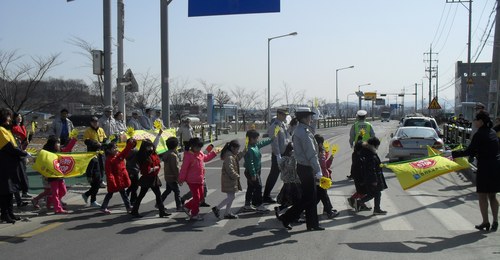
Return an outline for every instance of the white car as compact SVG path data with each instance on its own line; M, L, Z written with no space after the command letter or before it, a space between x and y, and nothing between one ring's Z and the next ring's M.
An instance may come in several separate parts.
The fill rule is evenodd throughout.
M401 125L402 126L413 126L426 127L433 128L440 137L442 136L442 131L439 127L435 119L431 117L408 117L404 119Z
M389 151L387 157L391 161L404 160L408 159L424 157L428 155L427 146L429 146L442 152L444 149L444 143L433 128L425 127L402 127L398 128L395 134L390 136L392 137L389 144Z

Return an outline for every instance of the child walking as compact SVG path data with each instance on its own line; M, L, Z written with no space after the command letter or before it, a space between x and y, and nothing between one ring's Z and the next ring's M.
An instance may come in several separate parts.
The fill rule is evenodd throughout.
M67 192L67 190L65 185L64 178L55 178L51 177L46 179L50 185L50 191L51 193L50 198L53 209L55 214L65 214L70 213L63 208L63 204L61 200ZM55 136L49 136L47 143L43 147L44 150L55 153L60 152L70 152L76 143L76 139L74 138L71 139L64 149L61 149L60 144L59 138ZM38 195L33 203L34 205L38 205L39 196Z
M99 152L95 157L91 159L87 167L86 172L86 176L88 181L90 185L90 189L81 195L86 205L90 196L91 207L100 207L101 205L96 202L96 197L99 190L104 177L104 156ZM84 141L87 146L87 152L97 152L101 147L100 143L92 139L88 139Z
M212 150L206 155L201 152L201 148L203 147L203 143L200 138L191 138L189 142L190 150L184 153L183 163L180 170L179 179L180 184L186 182L192 194L192 198L184 204L184 212L193 220L204 220L199 214L200 201L204 196L204 190L203 188L205 172L204 163L209 161L216 157L216 153Z
M301 195L300 179L297 173L296 169L297 165L295 157L293 153L293 144L291 141L287 146L280 162L278 166L279 166L281 174L281 179L283 182L283 186L280 192L277 197L277 202L281 205L274 208L275 212L277 218L279 218L280 212L297 203L300 201Z
M140 192L134 204L131 214L134 217L138 218L143 217L138 212L142 200L150 188L154 192L156 199L156 203L159 210L159 217L162 218L171 215L165 211L161 198L160 188L162 184L158 176L161 166L161 161L156 152L156 148L160 140L162 130L160 129L153 143L148 139L143 140L137 155L137 162L140 168L141 176L139 180L139 185L141 188Z
M164 176L166 183L166 190L162 193L161 197L163 202L168 196L171 192L174 192L174 198L176 205L176 210L181 212L183 211L180 196L180 191L178 182L179 178L179 158L177 148L178 150L179 140L175 137L171 137L166 140L166 143L168 150L167 152L163 154L164 168Z
M328 151L325 151L324 144L324 137L318 134L317 133L314 137L318 145L318 157L321 170L323 177L332 179L331 173L332 173L330 168L333 161L333 156L330 155ZM339 214L337 210L333 209L333 207L330 200L326 189L324 189L318 185L317 188L317 200L316 205L320 200L323 205L324 214L330 219L334 218Z
M246 136L248 139L248 150L245 155L245 160L244 164L245 170L245 176L247 179L247 189L245 197L245 205L243 209L246 211L254 211L265 212L269 211L263 206L262 190L261 173L261 154L260 149L265 146L271 144L273 140L271 138L267 138L261 141L259 141L260 134L256 130L252 129L247 131Z
M135 147L137 143L135 139L131 138L127 142L127 144L121 153L118 150L115 142L112 142L106 145L105 152L106 158L105 165L105 169L107 184L107 188L108 192L105 197L101 206L101 211L105 214L111 214L107 207L110 200L115 192L119 192L126 208L128 213L131 211L130 202L126 194L125 189L130 186L131 182L126 169L124 161L130 151Z
M223 164L221 172L221 192L227 193L227 197L223 200L216 206L212 208L214 214L218 219L220 216L220 209L224 206L226 206L224 217L226 219L236 219L237 217L231 210L232 204L235 198L235 193L242 190L240 182L240 171L239 162L244 155L245 151L239 153L240 143L236 140L232 140L225 145L221 152L221 159L223 160Z

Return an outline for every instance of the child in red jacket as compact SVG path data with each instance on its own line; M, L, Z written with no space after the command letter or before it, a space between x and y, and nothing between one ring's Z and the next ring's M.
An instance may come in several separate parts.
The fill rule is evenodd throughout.
M204 195L204 190L203 188L205 172L204 163L209 161L216 157L216 152L212 150L206 155L201 152L201 148L203 147L203 143L200 138L191 138L189 142L190 146L190 151L184 153L183 163L180 170L179 177L179 182L182 186L182 183L186 182L192 194L192 199L185 203L184 210L190 219L197 220L203 220L203 218L198 215L200 202Z
M108 193L107 193L101 206L101 211L106 214L110 214L111 213L107 208L109 202L115 192L119 192L121 196L126 208L128 213L132 212L131 211L130 202L126 194L125 189L130 186L131 182L127 171L125 165L124 161L130 151L135 147L137 143L135 139L131 138L132 139L127 140L127 144L123 151L119 153L115 142L111 142L110 144L106 145L105 152L106 157L105 168L107 183L107 187Z
M140 192L133 206L131 214L134 217L138 218L143 217L138 212L140 204L150 187L154 193L156 198L156 204L159 210L159 214L160 218L170 215L170 214L166 212L161 198L160 188L162 184L158 176L161 166L161 161L156 152L156 148L160 140L162 131L161 128L153 143L149 140L143 140L137 155L137 162L140 168L141 176L139 180L139 185L141 188Z

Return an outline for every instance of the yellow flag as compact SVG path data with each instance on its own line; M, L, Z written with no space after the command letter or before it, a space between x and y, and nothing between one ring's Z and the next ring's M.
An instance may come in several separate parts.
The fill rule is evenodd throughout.
M456 171L470 168L470 164L467 159L466 157L453 158L450 156L448 157L446 157L446 158L455 162L459 165L461 166L453 171ZM433 148L429 146L427 146L428 154L430 156L436 155L440 155L442 154L440 151ZM451 150L453 151L460 150L464 147L460 144L460 145Z
M333 146L332 144L332 148L331 155L333 156L338 152L339 148L338 144L334 144Z
M249 148L248 147L249 142L249 138L247 137L246 136L245 143L245 149Z
M91 159L96 156L96 152L84 153L53 153L45 150L41 150L38 154L34 164L33 168L41 174L46 177L59 178L65 178L76 177L80 176L84 174Z
M324 150L328 152L329 150L330 152L330 143L329 142L325 140L323 144Z
M126 133L126 134L128 138L133 137L135 133L135 129L132 127L128 127Z
M277 137L280 131L280 127L278 126L276 126L274 130L274 137Z
M141 142L139 141L147 139L153 142L158 134L158 130L134 130L133 128L129 127L127 130L127 137L130 138L132 137L138 141L137 146L138 147L140 147ZM161 154L167 151L168 149L166 146L165 141L169 138L173 136L175 137L176 133L175 129L171 128L169 129L165 129L162 133L160 139L160 140L156 149L157 154ZM118 148L120 149L124 149L121 147L125 147L126 143L118 143Z
M460 165L453 161L438 155L428 157L404 162L383 164L383 166L392 170L395 174L401 186L405 190L411 188L429 180L444 174L455 171L461 167Z
M158 120L155 120L153 124L155 129L158 130L162 128L162 126L161 121L157 119Z
M70 139L73 138L77 138L79 133L80 132L76 129L74 129L69 133L69 137Z
M325 189L325 190L330 188L332 184L332 183L331 179L323 176L323 177L320 178L320 182L319 186L323 189Z
M12 132L1 126L0 127L0 149L4 147L7 143L11 143L14 147L17 147L17 143L12 133Z

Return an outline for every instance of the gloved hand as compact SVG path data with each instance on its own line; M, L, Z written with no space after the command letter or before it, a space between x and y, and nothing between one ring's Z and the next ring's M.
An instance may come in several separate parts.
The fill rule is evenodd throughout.
M324 176L323 175L321 171L319 172L318 172L315 174L315 178L319 180L320 179L322 179L320 178Z

